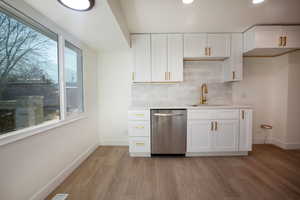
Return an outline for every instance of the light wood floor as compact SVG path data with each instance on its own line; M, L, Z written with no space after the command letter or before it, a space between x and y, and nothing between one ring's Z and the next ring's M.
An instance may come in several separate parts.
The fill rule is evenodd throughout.
M130 158L128 155L128 148L124 147L100 147L53 192L47 199L51 199L56 193L70 193L68 200L287 200L291 199L296 200L300 200L300 150L296 151L285 151L270 145L255 145L254 150L249 157L225 157L193 158Z

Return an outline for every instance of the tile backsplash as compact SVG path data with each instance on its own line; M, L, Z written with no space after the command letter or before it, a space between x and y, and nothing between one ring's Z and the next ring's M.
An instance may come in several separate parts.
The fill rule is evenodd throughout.
M197 104L200 102L201 90L201 85L206 82L208 86L208 96L207 94L209 104L232 104L232 87L230 83L223 83L223 71L222 62L218 61L204 61L198 62L194 61L184 62L184 81L180 83L172 84L136 84L132 85L132 93L131 102L132 106L162 105L188 105Z

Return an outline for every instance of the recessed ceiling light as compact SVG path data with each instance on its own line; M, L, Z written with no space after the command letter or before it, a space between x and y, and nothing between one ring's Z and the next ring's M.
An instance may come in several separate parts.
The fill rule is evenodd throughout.
M194 2L194 0L183 0L181 1L185 4L190 4Z
M64 6L73 10L80 11L87 11L93 8L94 4L95 4L95 0L58 0L59 4L60 3Z
M263 0L252 0L253 4L257 4L262 3L265 1Z

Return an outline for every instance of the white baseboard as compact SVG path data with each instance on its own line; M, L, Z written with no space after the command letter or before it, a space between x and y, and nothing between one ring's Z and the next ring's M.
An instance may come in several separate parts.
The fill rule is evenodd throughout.
M285 145L285 149L290 150L300 149L300 144L298 143L286 143Z
M272 144L280 148L285 149L285 143L277 139L273 138L270 140L270 144Z
M246 151L241 151L239 152L210 152L194 153L189 153L191 152L186 153L186 157L199 157L216 156L247 156L248 154L248 152Z
M127 138L121 139L116 139L106 138L102 138L104 139L100 139L100 146L128 146L129 144L128 140Z
M97 144L95 144L90 147L83 153L80 155L71 163L65 168L47 184L37 192L29 199L31 200L42 200L44 199L56 188L76 169L92 152L94 152L99 145Z
M282 141L275 138L271 138L269 142L268 143L268 144L272 144L276 146L285 150L289 150L300 149L300 143L287 143Z
M265 142L266 142L264 137L255 137L253 140L253 144L265 144Z

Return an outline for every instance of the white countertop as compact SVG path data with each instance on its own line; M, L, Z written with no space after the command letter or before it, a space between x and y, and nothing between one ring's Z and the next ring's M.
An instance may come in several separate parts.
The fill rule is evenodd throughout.
M190 110L209 109L250 109L253 107L246 105L219 105L208 104L204 105L200 105L196 106L188 105L156 105L138 106L131 106L130 105L129 110L141 110L160 109L186 109Z

